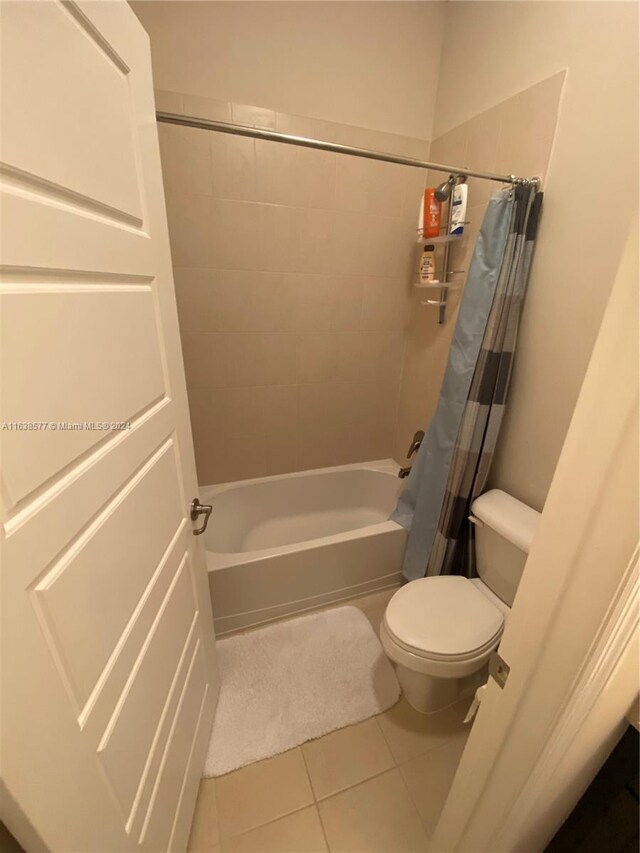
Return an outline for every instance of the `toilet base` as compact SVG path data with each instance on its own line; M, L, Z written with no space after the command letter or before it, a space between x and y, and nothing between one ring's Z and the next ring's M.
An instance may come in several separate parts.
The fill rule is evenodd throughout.
M480 671L462 679L448 678L438 678L414 671L400 664L396 664L396 674L406 699L415 710L422 714L430 714L439 712L454 704L458 701L473 694L479 685L486 682L487 674L487 667L482 667Z

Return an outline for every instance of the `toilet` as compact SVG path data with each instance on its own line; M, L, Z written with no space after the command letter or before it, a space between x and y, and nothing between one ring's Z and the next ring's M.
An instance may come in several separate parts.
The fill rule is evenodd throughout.
M454 703L486 680L488 659L500 640L524 567L527 555L541 515L501 490L493 489L478 497L471 506L470 521L476 525L476 564L479 578L470 579L460 576L434 576L411 581L397 591L388 603L380 629L380 639L387 655L396 666L396 672L407 701L420 713L434 713Z

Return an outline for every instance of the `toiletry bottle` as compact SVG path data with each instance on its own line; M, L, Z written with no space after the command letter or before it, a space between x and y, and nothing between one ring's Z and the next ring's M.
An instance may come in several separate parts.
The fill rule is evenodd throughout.
M423 219L423 238L433 238L439 236L441 217L441 202L435 197L435 187L426 188L424 195Z
M419 269L419 284L427 284L435 281L435 251L433 245L425 245L424 250L420 256Z
M451 198L452 210L450 232L453 235L463 235L466 212L468 188L466 183L460 183L454 187Z

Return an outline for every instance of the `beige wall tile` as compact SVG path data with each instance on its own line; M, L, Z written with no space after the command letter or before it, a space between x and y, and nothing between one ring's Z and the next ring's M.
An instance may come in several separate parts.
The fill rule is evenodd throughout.
M217 241L211 238L215 234L217 222L214 213L215 200L209 196L192 193L166 193L166 203L173 265L180 267L191 267L215 269L218 265Z
M375 131L348 125L278 112L276 116L276 127L280 132L357 147L368 148L417 159L428 159L429 147L428 140Z
M154 89L155 101L156 110L161 112L178 113L183 113L183 95L180 93L157 89Z
M255 140L249 138L220 133L208 132L210 148L212 179L211 186L213 195L220 198L252 201L256 199L256 179Z
M184 364L187 386L189 390L193 388L221 388L228 384L227 367L224 358L224 352L222 336L218 333L198 332L183 331L181 335Z
M256 140L257 190L256 199L264 202L301 207L329 209L333 203L336 179L335 166L335 157L332 153L284 145L280 143L261 140Z
M494 108L472 118L468 124L467 143L465 161L470 168L481 171L496 172L498 168L498 144L500 129L500 117L499 108ZM474 178L468 178L468 207L486 204L492 193L501 186L493 182Z
M531 87L502 103L499 108L500 129L496 162L497 169L502 172L544 177L549 161L556 127L558 106L565 75L563 71Z
M300 136L327 141L335 141L331 139L332 133L333 123L314 118L302 116L292 115L288 113L278 111L276 114L276 127L278 131L291 135Z
M264 417L265 403L265 394L270 389L263 387L211 388L192 388L189 394L190 412L195 431L202 433L228 433L242 435L256 433L256 424Z
M331 278L330 287L331 299L330 330L335 331L357 331L360 326L365 278L361 276L344 276L336 275Z
M183 334L183 351L188 388L218 388L243 386L292 384L295 380L295 353L296 341L294 335L271 333L188 333Z
M164 135L163 155L179 317L200 477L209 482L382 457L391 454L397 410L402 331L410 298L406 278L424 172L341 156L339 173L335 154L172 126ZM391 146L392 136L319 122L314 130L364 145ZM229 104L184 96L191 113L229 119ZM233 120L269 126L273 114L241 106L234 107ZM302 133L302 124L279 115L278 128ZM248 449L247 434L257 436Z
M396 851L426 851L428 840L419 816L397 769L394 769L320 802L318 806L330 849L347 853L355 851Z
M266 433L283 433L292 430L295 426L297 421L298 405L297 385L271 385L257 390L263 407L260 417L253 425L254 430L259 426L264 429Z
M364 381L375 381L396 380L400 378L404 348L404 335L400 331L390 332L365 332L359 333L359 378Z
M296 449L298 470L303 470L346 464L359 460L360 445L357 426L352 423L327 423L323 421L312 427L298 432Z
M256 200L268 203L295 206L300 203L300 194L297 183L300 173L298 150L279 143L262 140L256 140L257 190Z
M342 274L381 275L399 275L406 269L406 259L403 247L403 232L401 220L375 215L351 212L335 211L333 218L333 239L332 258L334 272Z
M295 269L300 272L319 273L328 273L335 270L334 255L335 250L333 237L335 225L331 211L307 209L302 208L296 210L296 220L295 224L296 244Z
M190 332L194 331L207 332L218 331L221 327L221 312L219 274L215 270L203 269L193 269L174 266L174 280L181 332Z
M334 302L333 277L324 275L303 274L295 276L295 300L292 309L284 319L287 329L299 332L328 331L332 329L332 321Z
M292 272L296 270L296 235L297 213L295 208L273 205L262 204L256 206L258 211L258 230L255 236L250 232L245 235L245 240L257 244L259 253L259 265L261 269L283 272Z
M364 331L395 330L403 330L407 323L412 294L410 282L405 278L367 277L364 281L364 290L360 328Z
M321 431L326 428L353 422L357 416L353 402L359 386L355 383L324 382L297 386L298 412L298 425L301 432L316 431Z
M158 123L158 132L163 173L163 180L166 193L197 193L206 195L211 193L211 160L209 150L209 132L204 130L163 123Z
M275 129L275 112L272 110L256 106L233 103L231 105L232 120L235 123L271 129Z
M309 805L314 801L302 754L298 748L266 760L258 762L228 774L216 780L220 833L222 840L226 840Z
M277 432L265 435L266 469L266 475L275 475L293 472L298 470L296 451L297 429L295 427L288 429L281 429Z
M304 744L302 748L310 779L316 799L321 799L336 793L393 767L394 761L375 719L371 719L356 725L344 728Z
M344 155L337 155L336 164L336 186L335 205L337 209L363 213L371 213L393 217L402 215L404 209L405 175L408 167Z
M214 779L203 779L200 783L188 846L188 850L197 853L204 853L204 851L212 851L219 841L219 832Z
M227 432L209 432L199 424L193 431L198 479L199 484L205 485L266 476L266 444L264 435L239 435Z
M281 331L290 329L288 321L297 306L297 282L294 276L272 273L232 270L226 270L218 274L220 329L226 331Z
M351 406L353 413L352 417L353 421L359 424L364 434L378 428L393 432L395 427L399 389L399 379L394 380L363 382L356 384L353 391Z
M310 806L227 841L222 844L222 850L226 853L318 853L327 849L323 831L316 806Z
M212 219L207 237L215 247L216 257L216 266L220 269L270 269L262 264L261 245L255 235L260 235L260 228L264 225L261 206L246 202L223 199L214 199L212 206Z
M231 122L231 105L229 102L205 97L184 94L183 99L183 108L186 115L220 121Z
M322 334L310 333L297 336L297 352L296 359L297 381L302 384L318 382L348 382L358 378L361 370L358 360L361 352L361 343L359 333L326 333Z
M431 162L448 165L467 165L464 161L467 149L468 129L467 124L455 128L442 135L435 138L431 142L429 158ZM435 176L436 179L435 184L439 183L446 178L446 174L438 172ZM430 173L429 178L434 177Z
M403 222L405 222L412 241L417 237L417 230L422 224L419 219L420 204L424 193L424 189L428 186L427 179L429 174L427 170L412 168L408 168L404 176L405 184L403 214Z
M254 385L267 384L273 385L292 384L295 379L295 336L286 334L238 334L224 335L225 354L227 365L228 385Z
M295 148L298 170L298 206L329 209L333 206L335 198L336 178L336 155L332 153L318 150L303 148Z

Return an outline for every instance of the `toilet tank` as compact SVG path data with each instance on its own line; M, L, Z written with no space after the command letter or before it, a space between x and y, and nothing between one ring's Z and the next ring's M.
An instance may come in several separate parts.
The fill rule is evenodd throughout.
M478 497L471 505L471 520L476 524L476 565L479 576L489 589L508 605L512 605L524 568L529 549L538 525L541 514L501 490L493 489Z

